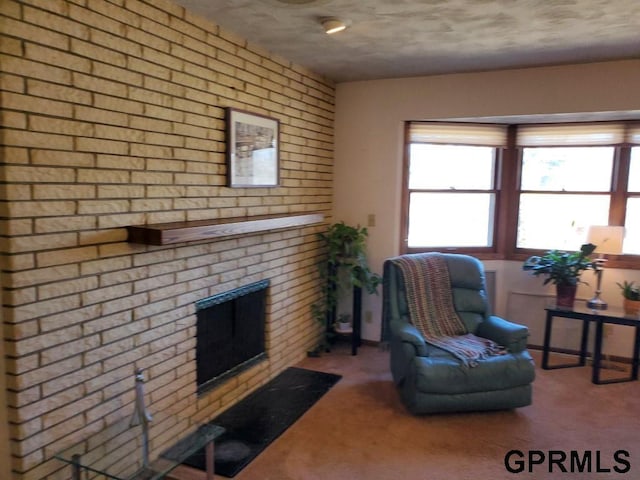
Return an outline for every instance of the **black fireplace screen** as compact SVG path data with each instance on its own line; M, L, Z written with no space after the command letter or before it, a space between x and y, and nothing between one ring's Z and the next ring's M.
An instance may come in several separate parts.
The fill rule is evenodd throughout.
M266 357L265 346L265 326L266 294L269 281L264 280L213 296L196 303L197 324L196 343L196 369L198 393L203 393L225 380L237 374Z

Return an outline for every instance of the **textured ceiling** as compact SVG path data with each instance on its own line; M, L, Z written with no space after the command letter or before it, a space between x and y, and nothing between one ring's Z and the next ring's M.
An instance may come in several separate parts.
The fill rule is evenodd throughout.
M313 70L337 82L463 72L632 58L640 58L640 0L175 0L179 4L266 49ZM318 18L336 15L352 24L346 31L331 36L324 34Z

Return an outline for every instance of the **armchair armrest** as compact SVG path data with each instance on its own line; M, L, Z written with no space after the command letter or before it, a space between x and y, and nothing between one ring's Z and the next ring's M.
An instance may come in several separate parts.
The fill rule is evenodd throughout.
M415 326L407 322L398 322L392 327L393 335L397 341L411 344L415 348L416 356L428 356L428 349L425 340Z
M476 333L479 336L492 340L505 347L511 352L519 352L526 349L529 332L528 327L508 321L496 316L490 316L480 324Z

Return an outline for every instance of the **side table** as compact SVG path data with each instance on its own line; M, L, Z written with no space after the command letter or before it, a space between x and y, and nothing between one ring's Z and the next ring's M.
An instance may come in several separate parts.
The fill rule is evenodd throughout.
M546 307L546 318L543 350L542 369L566 368L586 365L586 360L589 331L589 326L591 322L595 323L595 337L593 357L592 384L605 384L625 382L638 380L640 349L640 319L626 316L622 310L614 308L606 310L595 310L585 307L577 306L571 309L552 307ZM635 331L631 371L630 376L625 378L605 379L600 378L602 366L602 349L604 324L613 324L634 327ZM579 358L578 363L549 365L549 358L551 339L552 323L554 317L579 320L583 322Z
M222 427L210 424L202 424L171 447L163 452L147 466L143 465L141 450L143 441L140 426L130 427L130 418L125 418L55 455L56 458L73 466L73 480L80 480L82 471L91 472L115 480L158 480L162 479L191 455L202 448L206 450L207 480L214 480L214 441L226 430ZM156 414L152 425L172 420L172 417Z

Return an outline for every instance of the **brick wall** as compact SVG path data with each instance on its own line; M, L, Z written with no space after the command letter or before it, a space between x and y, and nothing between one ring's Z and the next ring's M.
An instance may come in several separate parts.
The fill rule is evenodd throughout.
M320 333L308 310L318 293L315 265L322 253L315 236L321 225L160 247L126 243L126 225L255 215L322 212L331 220L334 90L329 82L230 33L166 0L4 0L0 1L2 143L1 233L4 341L11 460L14 479L68 478L69 472L52 454L132 413L134 367L145 368L147 403L155 413L175 406L187 420L170 428L153 446L154 450L175 439L193 423L210 418L306 354ZM264 278L271 279L266 334L269 359L198 399L195 393L195 300ZM281 187L233 190L225 186L224 107L231 106L276 117L281 121Z

